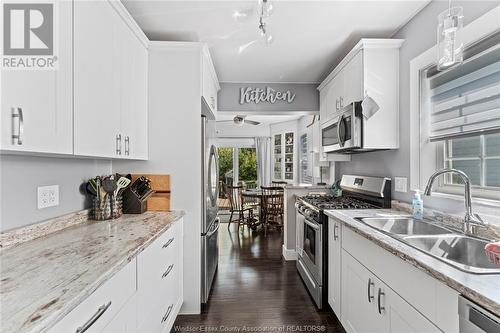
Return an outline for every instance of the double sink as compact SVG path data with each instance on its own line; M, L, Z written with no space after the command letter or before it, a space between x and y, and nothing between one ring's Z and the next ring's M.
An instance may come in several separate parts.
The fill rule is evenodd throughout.
M500 267L489 261L485 253L484 249L488 241L458 233L450 229L435 224L430 221L420 220L416 220L410 217L398 217L380 218L358 218L359 221L404 243L463 271L476 274L500 274Z

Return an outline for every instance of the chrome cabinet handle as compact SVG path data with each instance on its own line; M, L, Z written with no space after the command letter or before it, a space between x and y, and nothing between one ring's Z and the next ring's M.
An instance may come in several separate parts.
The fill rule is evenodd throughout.
M101 317L110 306L112 302L110 300L108 303L103 305L99 307L96 313L83 325L77 328L76 333L82 333L86 331Z
M340 100L336 99L336 111L340 110L339 109L339 101Z
M168 307L167 311L163 317L162 316L161 323L165 322L168 318L172 310L173 306L173 304L172 304Z
M162 278L164 278L169 275L169 274L172 270L174 266L174 264L171 264L167 269L162 275Z
M125 136L125 155L128 156L129 156L130 148L130 140L129 136Z
M381 306L381 297L386 295L385 294L379 287L378 292L378 310L379 314L383 314L383 311L385 311L385 307L383 306Z
M215 108L215 98L212 96L210 97L211 101L211 105L214 110Z
M339 103L341 109L343 106L343 97L340 97L340 102Z
M166 248L174 241L174 237L170 238L162 247L162 248Z
M338 235L337 231L339 227L338 226L336 223L334 226L333 234L334 232L334 240L337 240L338 239Z
M117 155L121 155L121 134L117 134L116 137L116 153Z
M11 109L12 125L12 133L11 137L12 141L12 144L22 145L22 136L24 131L24 127L23 114L22 108L16 107L12 107ZM15 134L15 121L16 117L18 119L17 134Z
M374 286L374 282L369 277L367 290L368 298L368 302L371 303L373 301L374 297L375 296L371 295L371 287Z

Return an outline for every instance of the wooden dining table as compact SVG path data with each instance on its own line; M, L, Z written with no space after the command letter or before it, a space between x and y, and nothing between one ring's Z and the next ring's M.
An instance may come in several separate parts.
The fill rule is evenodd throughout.
M243 190L241 194L243 198L256 199L258 199L259 203L259 222L262 223L261 219L263 218L263 213L264 215L263 208L263 191L259 189L254 189L256 190ZM272 195L272 197L278 197L284 194L274 194L276 195Z

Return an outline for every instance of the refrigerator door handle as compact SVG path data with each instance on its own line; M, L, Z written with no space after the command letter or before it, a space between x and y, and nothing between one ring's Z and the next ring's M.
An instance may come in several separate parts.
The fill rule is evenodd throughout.
M221 218L217 217L214 222L215 222L216 225L214 229L210 231L207 232L206 235L207 238L211 236L217 232L220 226L220 219Z

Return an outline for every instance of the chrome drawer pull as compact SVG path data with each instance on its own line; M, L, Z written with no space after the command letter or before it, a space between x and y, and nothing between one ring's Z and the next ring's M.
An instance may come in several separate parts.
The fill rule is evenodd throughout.
M173 306L173 304L172 304L168 307L167 311L163 317L162 316L161 323L165 322L168 318L172 310Z
M171 238L161 247L163 248L167 248L174 240L173 236L172 238Z
M129 136L126 136L125 139L125 155L128 156L129 156L130 148L130 140Z
M112 302L110 300L108 303L103 305L99 307L96 313L83 325L77 328L76 333L82 333L86 331L101 317L110 306Z
M164 278L169 275L169 274L172 270L174 266L174 264L171 264L167 269L162 275L162 278Z
M383 311L385 311L385 307L383 306L381 306L381 296L385 296L385 294L379 287L378 292L378 310L379 314L383 314Z
M374 282L370 279L372 278L369 278L368 283L367 294L368 292L368 302L371 303L374 298L373 294L372 296L371 293L371 288L374 284Z
M335 223L333 232L334 234L334 240L337 240L338 238L338 232L337 234L338 228L339 228L337 224L336 225Z
M12 107L14 108L11 108L12 126L12 133L11 137L12 141L12 144L22 145L22 137L24 130L24 126L23 113L22 108L17 107L17 108ZM18 118L17 134L14 134L15 122L15 118Z
M121 134L117 134L116 137L116 153L117 155L121 155L122 152L121 147Z

